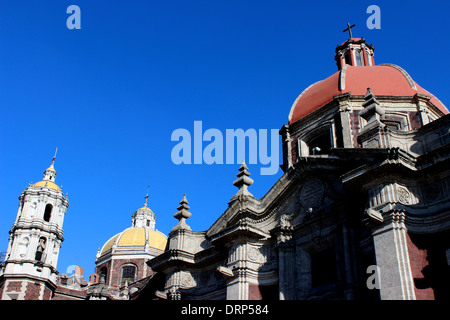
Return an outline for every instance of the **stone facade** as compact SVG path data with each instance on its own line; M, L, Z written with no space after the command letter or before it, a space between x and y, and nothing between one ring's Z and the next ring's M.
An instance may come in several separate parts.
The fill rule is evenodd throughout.
M11 234L7 255L0 272L0 299L52 300L206 299L253 300L380 299L385 300L448 299L450 295L450 218L450 114L438 99L417 85L402 67L390 64L375 66L374 47L361 39L349 39L335 49L339 72L307 88L294 102L286 125L280 130L283 146L283 174L261 199L255 198L250 191L253 180L246 164L242 163L233 184L239 190L231 197L225 212L217 212L218 219L206 231L193 231L188 223L191 213L186 194L182 198L174 216L178 221L167 237L154 229L156 217L146 204L133 213L131 227L109 239L97 254L95 272L85 282L82 268L76 267L74 275L58 274L56 266L63 235L62 224L68 205L67 197L54 182L56 175L52 164L44 173L44 180L28 187L20 197L19 210Z
M170 233L168 250L147 263L156 273L165 277L165 283L159 289L166 299L288 299L292 300L315 299L381 299L385 300L444 299L449 297L449 274L450 146L450 115L436 97L425 95L402 68L390 64L375 66L373 58L373 46L366 45L364 39L350 39L337 48L338 73L312 86L299 96L293 106L288 123L280 129L283 143L283 175L261 199L256 199L248 190L253 181L246 165L242 164L234 184L239 190L230 200L227 209L207 231L192 231L186 220L191 216L185 196L175 216L180 221ZM363 65L356 67L350 63L356 58L349 56L350 66L339 56L344 52L351 54L360 49L367 53ZM311 97L319 97L321 86L324 95L333 90L341 92L306 114L302 108L310 108L315 102ZM377 79L382 74L394 75L397 82L384 83ZM358 92L360 86L366 85L364 93ZM392 91L398 87L398 94Z

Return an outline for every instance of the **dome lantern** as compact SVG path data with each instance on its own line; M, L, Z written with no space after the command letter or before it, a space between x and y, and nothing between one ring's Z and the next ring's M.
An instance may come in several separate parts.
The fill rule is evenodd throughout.
M148 190L147 188L147 193L145 197L144 196L145 200L144 206L140 208L135 212L133 213L132 218L132 226L134 227L149 228L153 231L155 229L156 217L152 210L147 206L148 196Z
M340 45L336 47L336 54L335 59L337 64L338 70L343 69L346 65L355 66L375 66L374 57L374 49L373 45L368 45L364 38L352 38L351 28L356 25L351 26L348 22L348 28L342 31L344 32L349 31L350 38Z

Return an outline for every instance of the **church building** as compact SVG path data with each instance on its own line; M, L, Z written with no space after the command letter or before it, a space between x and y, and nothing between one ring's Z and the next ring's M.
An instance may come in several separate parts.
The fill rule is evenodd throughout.
M228 203L228 207L207 231L192 231L187 220L191 215L186 197L182 200L174 217L180 221L169 234L168 247L165 252L147 263L164 280L158 289L168 299L288 299L293 300L316 299L375 299L390 300L449 299L450 253L450 119L447 108L432 94L418 85L404 69L394 64L375 64L374 47L361 38L350 38L336 48L337 72L305 89L294 102L289 113L288 123L280 129L283 147L283 175L262 198L258 199L251 194L252 179L244 162L233 184L239 189Z
M450 118L448 110L436 96L418 85L402 67L388 63L375 65L374 46L362 39L351 37L335 49L337 72L303 90L286 113L288 120L281 128L283 159L283 174L261 199L254 197L250 191L253 180L246 164L242 162L233 184L237 189L224 212L216 212L218 219L205 231L194 231L189 225L189 219L196 211L188 205L188 196L183 196L173 216L178 220L167 237L155 229L156 216L146 203L133 214L130 227L108 239L95 257L96 271L85 281L79 267L71 277L57 272L57 260L63 237L62 225L69 204L68 199L55 182L54 158L41 181L27 187L20 196L17 217L11 231L5 260L0 266L0 299L47 300L51 299L142 300L152 299L304 300L334 299L341 300L448 300L450 296Z

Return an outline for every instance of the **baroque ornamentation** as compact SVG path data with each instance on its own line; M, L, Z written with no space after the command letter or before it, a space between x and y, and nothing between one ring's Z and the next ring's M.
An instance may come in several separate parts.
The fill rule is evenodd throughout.
M311 208L317 208L321 203L322 199L324 195L324 188L323 184L319 179L315 178L311 178L306 181L303 186L300 195L300 200L303 206L308 209Z
M411 203L411 196L408 190L404 187L398 187L397 194L398 192L398 198L399 202L403 204L408 205Z
M185 288L194 287L196 284L194 279L190 273L182 273L180 277L180 282L181 286Z
M259 262L260 263L264 261L264 257L258 248L252 247L250 247L248 251L248 259L255 262Z

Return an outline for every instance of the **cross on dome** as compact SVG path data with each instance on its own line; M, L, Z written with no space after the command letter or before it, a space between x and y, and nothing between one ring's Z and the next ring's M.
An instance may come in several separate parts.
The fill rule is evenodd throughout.
M347 22L347 28L342 31L344 32L348 31L349 33L349 39L353 38L352 37L352 33L351 28L355 27L355 25L354 23L351 27L349 22L348 24Z
M147 186L147 193L145 197L143 198L145 198L145 202L144 207L147 207L147 203L148 199L149 195L148 197L149 190L149 186Z

